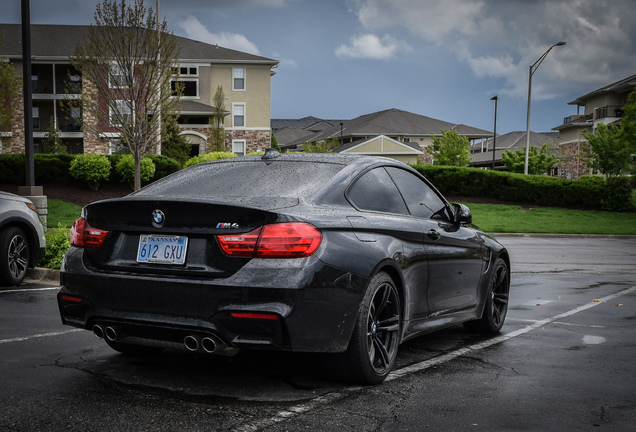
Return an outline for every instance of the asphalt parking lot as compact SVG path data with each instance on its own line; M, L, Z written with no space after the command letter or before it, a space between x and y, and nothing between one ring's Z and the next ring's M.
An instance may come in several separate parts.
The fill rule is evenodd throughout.
M411 340L401 346L396 369L385 383L372 387L354 387L332 378L327 356L258 352L244 352L233 358L194 356L169 351L156 358L137 358L118 355L87 331L61 326L55 304L55 283L34 280L20 289L0 288L0 381L0 430L14 430L314 430L636 430L632 420L636 414L636 368L633 361L636 350L636 238L501 237L512 254L513 270L510 311L501 336L487 337L467 333L460 326Z

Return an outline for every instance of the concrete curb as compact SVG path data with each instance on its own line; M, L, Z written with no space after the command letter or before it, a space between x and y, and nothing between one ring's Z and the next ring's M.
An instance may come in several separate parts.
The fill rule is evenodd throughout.
M34 283L42 282L55 283L59 284L60 278L60 271L52 269L44 268L34 268L28 270L25 280L26 281Z

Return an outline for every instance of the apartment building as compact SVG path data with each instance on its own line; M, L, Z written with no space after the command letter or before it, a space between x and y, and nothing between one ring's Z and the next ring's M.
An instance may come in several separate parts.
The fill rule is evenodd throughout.
M577 98L568 104L577 107L577 114L566 117L561 125L552 129L560 133L559 145L560 161L557 166L558 176L570 179L578 179L583 175L592 174L591 170L584 161L586 140L583 134L584 132L591 133L595 132L599 123L619 125L623 116L623 108L627 101L628 96L636 87L636 74L595 90Z
M226 135L226 149L240 155L270 147L271 80L279 61L176 36L181 51L176 79L183 84L179 122L182 133L193 146L193 154L207 153L210 134L209 119L213 112L212 100L218 85L222 86L226 99L225 104L227 115L224 120ZM77 45L88 34L89 26L53 25L31 25L32 48L33 124L34 152L40 152L41 142L53 125L57 130L69 153L92 153L107 154L113 151L116 134L106 132L97 138L84 133L82 125L91 120L79 107L69 108L65 101L79 96L87 87L80 73L72 68L69 58ZM0 131L0 153L23 153L25 144L23 103L21 98L14 108L14 117L10 130ZM4 42L0 49L0 55L12 62L18 76L22 76L21 26L17 24L0 24L0 34L4 34Z

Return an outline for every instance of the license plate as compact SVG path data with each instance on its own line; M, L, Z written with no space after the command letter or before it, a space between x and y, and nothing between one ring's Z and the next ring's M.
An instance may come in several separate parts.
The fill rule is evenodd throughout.
M184 264L187 250L188 238L184 236L166 235L141 235L139 239L139 244L137 258L137 262L144 263L171 264L181 265Z

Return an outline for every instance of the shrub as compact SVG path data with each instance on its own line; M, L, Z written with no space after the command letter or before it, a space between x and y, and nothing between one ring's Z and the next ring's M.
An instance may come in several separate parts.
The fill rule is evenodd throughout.
M632 189L629 180L626 176L614 176L606 179L603 195L601 202L601 209L608 211L616 211L620 212L630 210L632 207Z
M25 180L25 154L2 154L0 157L0 183L15 184L22 184Z
M184 168L204 162L220 159L235 157L237 157L236 153L228 152L212 152L206 154L195 156L190 159L184 164Z
M155 166L155 172L152 180L157 180L175 172L181 169L180 163L176 160L172 158L163 155L149 154L148 156L153 162Z
M135 168L134 157L130 154L122 155L116 165L116 171L123 181L125 181L132 185L134 182ZM147 182L152 178L155 173L155 166L152 160L148 156L141 159L140 170L140 175L142 183Z
M105 155L91 154L82 154L75 157L75 158L70 165L70 172L71 176L86 183L93 190L97 190L101 181L108 180L110 173L111 165L109 160Z
M40 267L44 267L54 269L60 269L64 255L70 246L70 233L69 229L61 224L60 223L56 229L45 231L46 243L46 249L45 256L36 264Z
M71 183L73 179L70 173L70 165L77 156L66 154L36 154L34 157L34 171L36 184L64 184Z
M443 195L452 196L487 197L506 201L525 202L548 206L575 206L600 208L602 198L604 194L604 180L597 178L588 178L577 181L538 175L527 175L472 168L436 166L428 165L417 165L413 167L429 179Z

